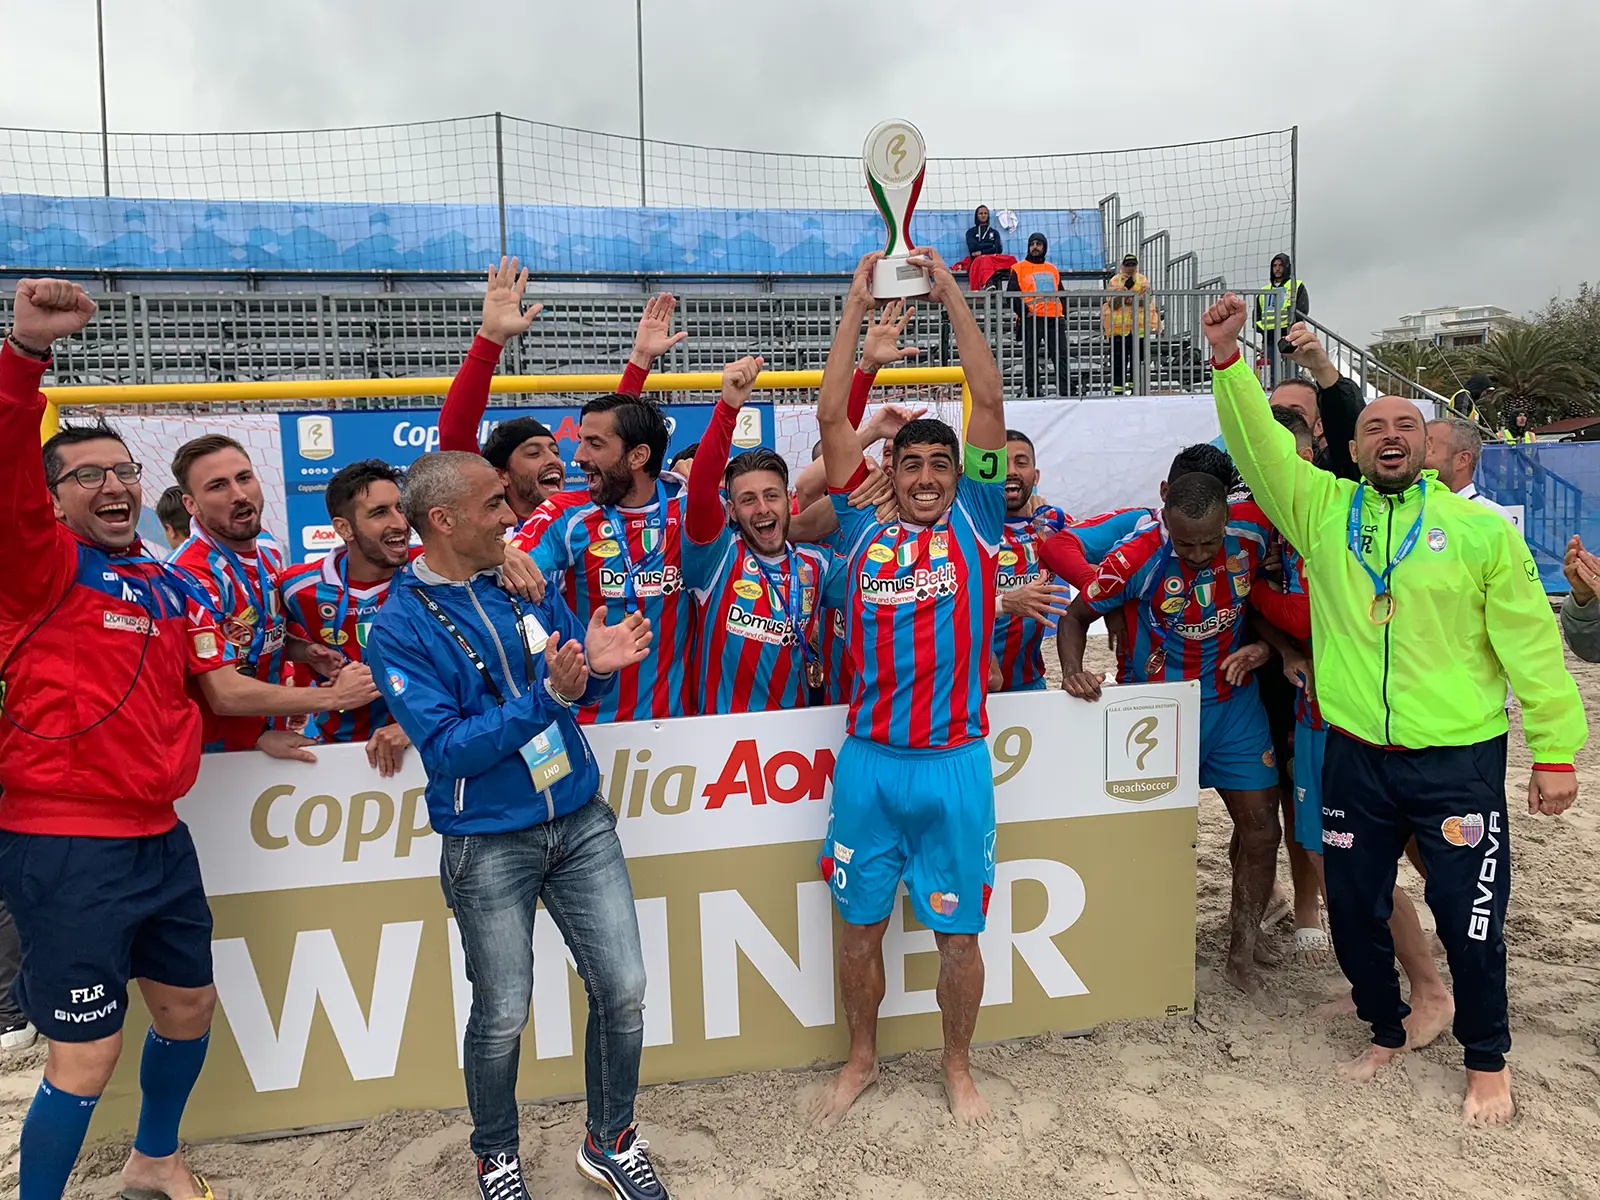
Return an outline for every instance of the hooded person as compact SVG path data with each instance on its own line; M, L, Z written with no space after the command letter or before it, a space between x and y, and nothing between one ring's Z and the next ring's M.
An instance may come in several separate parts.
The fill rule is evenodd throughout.
M1292 260L1288 254L1279 252L1269 261L1269 282L1255 302L1255 327L1261 334L1270 373L1267 384L1269 388L1280 382L1286 372L1287 357L1281 353L1278 344L1292 325L1302 320L1309 312L1309 298L1304 283L1294 277Z
M1064 397L1068 392L1062 302L1055 294L1061 291L1060 271L1047 260L1049 242L1044 232L1033 232L1028 237L1026 258L1014 264L1010 273L1010 286L1021 295L1012 302L1017 331L1023 343L1025 387L1028 396L1036 395L1040 339L1044 341L1045 352L1054 366L1057 394Z
M973 257L1003 253L1003 249L999 231L991 224L989 207L981 204L975 209L973 226L966 233L966 244L968 255Z

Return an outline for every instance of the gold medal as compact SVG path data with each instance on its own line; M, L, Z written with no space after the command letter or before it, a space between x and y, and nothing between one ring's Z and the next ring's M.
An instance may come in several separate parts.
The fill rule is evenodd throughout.
M1386 590L1382 592L1376 593L1369 607L1369 619L1373 624L1381 626L1386 625L1391 621L1395 610L1395 600L1393 591Z
M1166 661L1165 649L1157 649L1147 658L1146 669L1147 680L1157 680L1162 677Z
M813 659L806 664L806 672L809 686L819 690L824 684L824 666L820 659Z

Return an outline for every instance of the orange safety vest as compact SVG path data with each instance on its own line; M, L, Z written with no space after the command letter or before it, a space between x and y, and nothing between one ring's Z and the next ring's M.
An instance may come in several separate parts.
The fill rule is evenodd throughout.
M1137 318L1138 332L1141 336L1146 332L1147 320L1151 332L1155 332L1159 323L1153 302L1144 298L1150 287L1148 278L1141 273L1135 273L1132 286L1124 290L1118 282L1122 277L1120 273L1112 279L1116 287L1108 286L1108 290L1124 291L1128 294L1102 302L1102 331L1107 336L1127 335L1135 332L1135 323Z
M1022 292L1029 293L1061 291L1059 270L1049 262L1035 264L1022 259L1016 262L1012 269ZM1023 300L1024 308L1035 317L1059 317L1063 315L1063 306L1058 298Z

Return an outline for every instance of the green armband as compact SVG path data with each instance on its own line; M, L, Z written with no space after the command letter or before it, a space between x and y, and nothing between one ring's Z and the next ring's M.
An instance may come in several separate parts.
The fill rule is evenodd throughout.
M1007 472L1006 452L1004 448L997 450L981 449L967 443L964 453L964 467L966 475L982 483L994 483L1003 480Z

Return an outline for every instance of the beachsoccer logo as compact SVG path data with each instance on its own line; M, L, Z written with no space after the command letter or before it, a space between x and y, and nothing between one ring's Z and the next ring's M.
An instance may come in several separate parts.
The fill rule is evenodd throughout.
M1106 707L1106 759L1104 791L1113 798L1130 803L1145 803L1174 792L1178 787L1179 725L1179 706L1176 700L1147 698L1113 703Z

